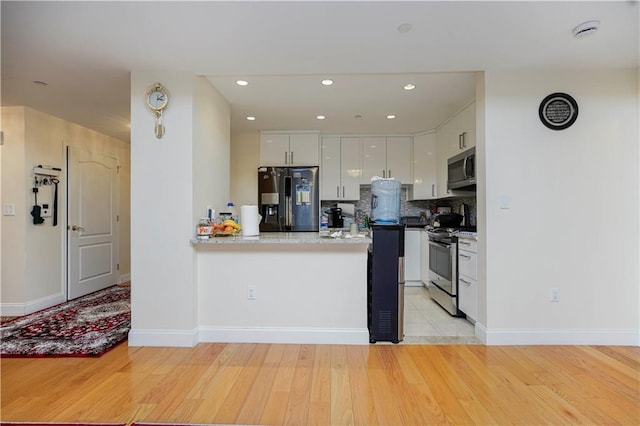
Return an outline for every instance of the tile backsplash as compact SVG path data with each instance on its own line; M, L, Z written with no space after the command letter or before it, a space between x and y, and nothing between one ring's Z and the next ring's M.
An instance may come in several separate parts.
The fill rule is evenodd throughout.
M437 207L451 207L453 212L459 212L463 203L469 205L470 214L472 219L471 224L475 226L476 210L476 197L455 198L436 200L425 200L407 201L407 188L403 186L401 197L401 216L420 216L420 212L425 212L428 218L432 214L429 212ZM344 201L344 203L351 203L355 204L356 212L361 212L361 216L370 215L371 191L371 186L360 186L360 200L354 202ZM323 211L335 205L339 201L322 201L321 206Z

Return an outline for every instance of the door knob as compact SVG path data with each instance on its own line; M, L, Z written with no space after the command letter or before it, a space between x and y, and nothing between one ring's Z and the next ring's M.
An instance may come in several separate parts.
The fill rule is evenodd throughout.
M84 228L80 226L75 225L71 225L70 228L70 230L75 231L85 231L85 228ZM69 227L68 228L69 230Z

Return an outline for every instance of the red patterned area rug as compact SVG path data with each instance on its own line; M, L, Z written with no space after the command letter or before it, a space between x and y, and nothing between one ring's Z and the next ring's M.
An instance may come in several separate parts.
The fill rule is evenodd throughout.
M61 357L68 356L75 357L100 356L126 338L130 329L130 287L114 286L68 302L0 324L0 357Z

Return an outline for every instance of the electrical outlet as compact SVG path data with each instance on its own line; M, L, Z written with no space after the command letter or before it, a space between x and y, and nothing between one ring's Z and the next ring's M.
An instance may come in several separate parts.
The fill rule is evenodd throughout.
M247 299L250 300L255 300L256 298L256 286L254 285L249 285L248 288L247 295Z
M549 300L552 302L558 302L560 301L559 296L559 288L551 288L550 291Z

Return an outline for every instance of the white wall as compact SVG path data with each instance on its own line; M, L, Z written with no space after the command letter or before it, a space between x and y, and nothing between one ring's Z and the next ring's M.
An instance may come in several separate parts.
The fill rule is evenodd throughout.
M195 253L190 243L195 231L195 218L200 217L209 202L228 198L228 182L225 178L229 148L229 106L206 81L188 72L134 71L131 79L132 243L132 327L128 343L133 346L154 344L188 346L196 344L197 310L197 298L195 274ZM155 81L163 84L169 90L169 104L164 113L165 136L158 140L154 133L154 116L145 106L143 94ZM220 167L217 172L210 169ZM211 155L220 157L206 158Z
M250 204L258 204L257 195L258 190L257 183L257 170L260 165L260 132L237 132L232 135L231 154L231 195L232 199L237 205Z
M193 185L194 190L193 219L194 226L198 218L205 217L206 210L209 205L219 213L229 200L230 164L230 107L227 101L211 84L205 77L196 77L195 82L193 135L194 133L194 162Z
M2 107L4 141L2 162L2 202L16 204L16 216L2 216L3 237L2 278L2 312L7 315L20 315L48 307L65 300L66 288L65 274L66 198L66 159L65 152L66 146L84 148L116 158L121 168L119 179L119 206L122 212L119 227L119 251L120 275L127 275L129 271L129 224L128 219L129 201L128 182L129 158L129 147L126 143L47 114L26 107ZM59 187L58 214L58 226L53 228L51 219L46 219L43 225L33 225L30 213L34 200L32 191L34 175L33 167L40 164L63 168L63 173ZM53 186L40 186L38 196L38 204L53 203Z
M488 343L594 343L639 344L640 304L639 280L638 171L639 146L638 70L582 70L517 71L489 71L485 73L486 95L485 171L486 175L486 215L484 224L486 230L486 318L483 322ZM538 117L538 105L546 95L559 91L571 94L579 103L579 115L575 125L563 131L553 131L543 126ZM549 302L551 287L559 287L560 303ZM511 209L499 209L500 196L511 197ZM479 198L478 205L480 211L483 203Z

